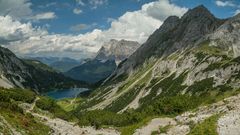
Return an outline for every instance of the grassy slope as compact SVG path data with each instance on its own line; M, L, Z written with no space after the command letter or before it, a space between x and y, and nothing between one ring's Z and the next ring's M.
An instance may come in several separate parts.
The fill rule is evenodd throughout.
M194 126L193 127L188 135L218 135L217 130L217 122L220 116L221 115L215 115L211 116L210 118L208 118L201 123L198 124Z
M46 126L41 123L31 115L29 114L25 114L22 109L23 108L18 107L18 104L27 102L28 103L32 103L34 100L36 96L34 93L28 90L14 89L6 89L0 88L0 115L15 129L20 132L24 134L31 135L48 134L50 131L49 127ZM10 129L6 127L1 127L0 125L0 133L8 134L11 133Z

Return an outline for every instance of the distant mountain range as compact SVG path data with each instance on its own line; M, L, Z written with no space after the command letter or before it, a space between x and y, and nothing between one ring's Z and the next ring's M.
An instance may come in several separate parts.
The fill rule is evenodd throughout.
M27 57L27 59L37 60L45 64L46 64L51 67L58 71L63 72L65 72L69 70L74 67L78 66L82 64L82 60L77 60L66 57L61 57L63 58L57 57Z
M102 61L94 59L95 60L91 60L87 61L83 64L79 66L73 68L65 73L64 73L65 75L74 79L84 81L90 83L95 83L106 78L107 77L112 74L116 67L115 61L112 60Z
M132 41L121 40L119 41L113 39L108 42L105 43L98 52L95 58L93 59L88 60L84 63L81 65L75 67L66 72L65 75L78 80L85 81L91 83L95 83L104 79L111 75L112 73L120 62L128 58L140 45L139 43Z

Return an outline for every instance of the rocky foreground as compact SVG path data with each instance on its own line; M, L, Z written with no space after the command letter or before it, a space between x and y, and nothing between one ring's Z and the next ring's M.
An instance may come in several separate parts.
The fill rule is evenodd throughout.
M233 96L216 103L212 104L213 105L207 106L199 107L196 111L186 112L174 118L157 118L153 119L145 126L135 131L134 135L151 135L153 131L157 131L162 135L184 135L188 134L191 130L191 128L190 128L193 124L197 124L202 122L208 118L215 115L219 114L220 116L216 124L217 124L217 133L220 135L239 135L240 133L240 93L239 95ZM169 127L165 133L161 133L160 128L162 128L166 127L167 126Z
M95 128L91 127L79 127L76 123L72 122L70 122L57 118L52 117L50 113L46 111L41 111L43 110L37 111L39 112L34 111L34 108L37 100L39 100L39 98L36 98L34 102L31 104L24 103L19 105L21 107L25 110L26 113L30 113L31 114L37 119L45 125L49 127L50 127L51 131L49 134L52 135L120 135L120 134L117 130L110 128L106 129L102 129L96 130ZM5 128L9 129L11 135L22 135L26 134L22 131L19 131L12 126L5 118L0 115L0 125L1 125ZM0 131L0 135L5 135L1 133Z

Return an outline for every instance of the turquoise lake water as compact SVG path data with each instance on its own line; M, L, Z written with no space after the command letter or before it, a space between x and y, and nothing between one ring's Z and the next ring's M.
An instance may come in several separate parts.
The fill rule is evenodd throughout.
M80 93L90 90L86 88L73 88L71 89L55 90L47 93L44 95L46 95L55 99L71 98L73 98L80 94Z

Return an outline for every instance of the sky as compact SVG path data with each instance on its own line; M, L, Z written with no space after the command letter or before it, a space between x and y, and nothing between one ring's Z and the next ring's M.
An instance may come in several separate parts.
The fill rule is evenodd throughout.
M227 18L235 15L240 12L240 0L0 0L0 44L4 47L8 48L20 57L68 57L76 59L82 59L94 57L96 53L103 44L111 39L137 41L140 43L144 43L153 32L160 27L166 18L172 15L175 15L180 17L190 9L202 4L209 9L217 18Z

